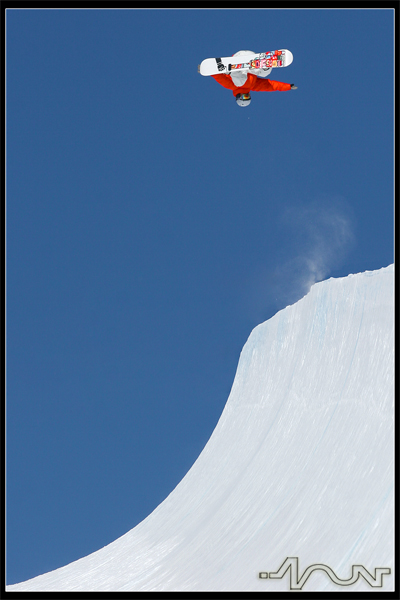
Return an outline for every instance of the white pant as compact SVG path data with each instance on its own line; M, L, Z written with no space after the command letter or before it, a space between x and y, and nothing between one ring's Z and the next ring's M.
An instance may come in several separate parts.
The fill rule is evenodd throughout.
M237 71L239 72L234 72L230 75L234 84L238 87L241 87L246 82L247 78L247 72ZM250 69L249 72L256 75L256 76L265 78L272 72L272 67L267 70L261 69ZM243 54L247 54L252 53L255 55L255 53L251 51L242 51L236 52L233 56L239 56Z

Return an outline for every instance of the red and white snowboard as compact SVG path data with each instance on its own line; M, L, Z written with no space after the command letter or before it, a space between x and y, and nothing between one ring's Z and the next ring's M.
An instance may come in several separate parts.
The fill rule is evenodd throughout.
M251 69L262 69L267 70L271 68L276 68L289 66L293 60L293 55L288 49L281 49L269 52L256 54L251 52L237 56L218 58L210 58L203 60L198 69L200 74L207 76L221 74L229 74L234 71L248 71Z

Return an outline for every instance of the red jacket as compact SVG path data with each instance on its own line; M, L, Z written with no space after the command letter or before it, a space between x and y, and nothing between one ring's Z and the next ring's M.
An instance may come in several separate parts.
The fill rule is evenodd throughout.
M212 76L218 83L224 87L232 90L235 98L237 94L247 94L251 91L289 91L291 88L291 84L275 81L269 79L259 78L255 75L251 73L248 73L247 79L244 85L240 87L235 86L234 82L229 75L224 74L212 75Z

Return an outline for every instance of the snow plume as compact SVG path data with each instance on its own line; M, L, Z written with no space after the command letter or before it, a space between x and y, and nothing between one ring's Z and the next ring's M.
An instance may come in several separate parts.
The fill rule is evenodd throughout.
M307 294L313 284L328 277L334 268L339 268L354 243L353 221L350 208L341 198L322 198L306 203L287 204L277 223L277 232L281 239L281 247L271 254L269 263L253 274L252 307L258 314L252 316L261 319L266 318L281 308L294 303Z
M287 233L293 237L293 250L297 255L285 262L282 269L285 274L284 279L291 283L295 301L306 294L314 283L326 278L332 270L340 265L352 244L354 240L354 235L348 208L343 203L338 200L329 202L323 201L313 202L306 205L299 205L287 207L282 219L287 229Z

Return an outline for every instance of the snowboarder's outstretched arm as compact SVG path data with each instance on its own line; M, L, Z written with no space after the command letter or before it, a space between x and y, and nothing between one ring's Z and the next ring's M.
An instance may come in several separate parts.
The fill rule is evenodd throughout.
M298 89L294 85L269 79L259 78L253 74L249 74L247 79L243 86L237 87L230 76L225 74L211 75L219 84L228 89L232 90L234 97L239 93L248 93L251 91L266 91L270 92L277 91L288 91L291 89Z
M289 91L291 88L291 84L281 82L268 79L257 78L257 79L252 86L251 91Z

